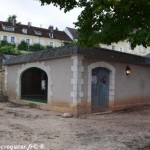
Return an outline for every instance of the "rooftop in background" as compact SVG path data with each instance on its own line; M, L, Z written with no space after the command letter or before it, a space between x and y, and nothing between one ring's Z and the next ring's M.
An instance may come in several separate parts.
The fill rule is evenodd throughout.
M49 29L42 28L31 26L31 25L29 22L28 25L24 25L19 23L12 24L14 23L0 21L0 31L15 33L27 35L42 37L57 39L67 41L72 41L68 35L63 31L59 31L56 27L56 29L53 29L53 26L50 26ZM52 32L52 36L51 34Z
M35 53L19 56L9 59L4 62L4 65L10 65L27 63L32 62L46 60L57 58L70 56L77 55L82 55L86 57L101 58L99 59L113 61L130 63L134 64L149 65L150 65L150 58L143 57L125 53L115 51L111 51L107 49L101 48L82 48L76 45L69 45L67 46L61 47L49 49L49 50L40 51Z
M78 33L77 29L72 28L68 27L66 27L65 31L72 40L77 40L78 38Z

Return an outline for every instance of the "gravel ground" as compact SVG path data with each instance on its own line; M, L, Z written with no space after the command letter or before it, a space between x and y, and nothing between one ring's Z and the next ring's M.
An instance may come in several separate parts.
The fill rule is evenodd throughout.
M22 106L10 103L0 103L0 146L7 145L30 145L35 146L37 143L36 147L31 148L33 149L56 150L150 150L150 106L145 106L137 108L120 111L108 114L86 115L79 118L65 118L61 117L61 114L49 111L41 110L27 106Z

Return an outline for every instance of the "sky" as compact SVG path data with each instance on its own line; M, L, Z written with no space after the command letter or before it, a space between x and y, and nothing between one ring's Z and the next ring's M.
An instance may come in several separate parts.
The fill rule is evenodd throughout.
M9 15L11 15L15 14L17 17L17 21L27 25L29 21L30 22L31 22L33 26L45 28L47 28L51 25L53 25L55 30L56 26L59 30L65 30L65 27L69 27L73 28L75 27L73 23L74 22L78 21L77 20L78 15L81 13L81 8L76 8L65 14L64 12L57 7L50 5L41 6L41 4L39 1L35 0L0 0L0 21L6 21Z

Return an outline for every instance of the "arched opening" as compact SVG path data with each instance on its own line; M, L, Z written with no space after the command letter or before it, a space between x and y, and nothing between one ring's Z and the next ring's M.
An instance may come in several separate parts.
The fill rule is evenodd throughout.
M109 102L109 72L108 70L104 68L99 67L97 68L92 69L92 87L91 85L92 89L90 90L92 90L91 95L92 93L91 97L92 99L91 103L92 102L91 104L92 108L92 112L97 112L104 111L108 110Z
M38 68L34 67L32 68L30 68L26 70L22 73L21 80L21 99L26 100L37 102L47 103L47 89L48 85L47 87L48 79L47 74L42 70Z
M95 112L97 111L96 109L94 110L91 108L93 107L92 104L93 106L92 102L93 104L92 100L92 96L95 96L93 95L92 94L92 83L93 77L92 77L94 74L94 69L98 68L102 68L107 70L105 71L108 72L109 76L109 91L107 97L109 101L107 106L109 107L105 107L109 110L112 110L110 109L114 106L114 102L115 86L115 66L114 68L111 64L104 62L97 62L90 64L88 67L88 102L90 103L91 109L90 107L91 111L91 112ZM98 110L99 112L99 107ZM102 108L101 110L103 111Z

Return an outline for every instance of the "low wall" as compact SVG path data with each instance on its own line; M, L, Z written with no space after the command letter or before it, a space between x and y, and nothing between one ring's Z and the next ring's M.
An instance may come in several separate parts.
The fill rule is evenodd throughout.
M5 88L5 71L3 67L0 69L0 101L7 101L7 96Z

